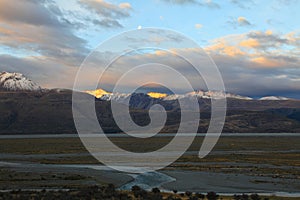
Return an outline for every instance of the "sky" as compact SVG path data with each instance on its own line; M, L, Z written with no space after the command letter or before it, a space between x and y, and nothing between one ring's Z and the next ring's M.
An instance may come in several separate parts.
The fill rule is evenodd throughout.
M135 0L122 1L114 0L0 0L0 71L18 72L22 73L44 87L49 88L72 88L77 71L84 60L97 46L112 37L130 30L135 30L149 27L156 28L163 28L176 31L195 41L214 61L220 70L227 92L256 97L273 95L300 98L300 21L300 1L294 0L223 0L149 0L145 1ZM155 55L155 59L163 62L183 71L188 67L179 62L175 62L166 54L159 54L159 50L154 52L145 52L122 60L122 66L133 67L135 63L147 62L149 58L148 54ZM179 47L171 51L196 53L194 48ZM95 74L91 72L86 74L86 84L81 87L84 89L90 89L89 79ZM104 85L99 85L105 89L112 88L108 78ZM181 43L177 38L169 38L175 43ZM150 77L146 73L141 77L146 80ZM102 68L101 61L97 60L97 66ZM105 53L100 58L106 59ZM119 64L113 67L118 70Z

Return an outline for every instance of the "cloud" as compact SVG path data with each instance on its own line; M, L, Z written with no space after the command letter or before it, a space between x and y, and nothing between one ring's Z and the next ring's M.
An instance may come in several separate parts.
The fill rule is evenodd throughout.
M24 1L14 0L6 1L0 0L0 48L11 55L6 55L2 54L0 57L0 71L6 71L19 72L23 73L39 83L44 87L70 87L72 83L70 73L74 75L76 70L89 51L85 40L75 34L77 27L66 18L68 13L64 13L52 0L22 0Z
M229 35L210 41L210 44L204 48L218 66L222 74L227 91L249 96L280 95L288 96L292 97L298 94L300 89L299 79L300 75L299 68L300 64L299 53L300 46L297 42L300 34L293 32L282 34L277 34L270 30L266 31L252 31L241 34ZM176 70L188 78L197 89L206 89L205 83L189 63L180 57L174 55L188 55L202 64L203 60L199 54L202 49L192 48L186 48L182 47L177 49L159 50L136 51L118 58L104 75L100 87L110 91L113 89L113 84L128 70L141 65L151 63L158 63L169 66ZM143 74L135 76L123 85L124 91L128 88L133 88L133 83L137 78L146 81L151 81L164 80L172 85L177 91L182 92L187 90L179 83L163 71L158 70L153 71L154 66L149 65ZM92 61L93 66L101 66L104 60L108 58L107 54L111 55L111 52L99 52ZM140 40L136 41L132 38L128 38L131 42L139 44ZM152 41L146 41L142 38L139 38L145 42L153 43L152 38L144 38ZM88 79L86 82L86 90L90 86ZM93 72L90 72L88 76L91 77ZM286 49L286 45L291 45Z
M252 22L251 24L249 20L242 16L237 17L239 18L232 18L228 21L226 22L235 28L240 27L242 27L253 26Z
M223 54L229 56L238 56L246 54L237 46L229 44L227 40L223 38L220 38L215 40L212 45L205 47L204 49L209 52L217 52L221 54Z
M295 0L277 0L280 5L283 6L281 5L286 6L288 6L294 4L295 4L299 1Z
M284 34L277 34L270 30L264 31L251 31L247 33L226 36L213 40L210 45L205 48L219 67L225 82L226 87L229 91L252 96L277 95L286 95L292 97L299 97L300 84L294 84L299 81L300 74L299 69L300 63L299 54L300 50L299 37L300 34L296 32L292 32ZM277 81L279 77L282 81ZM230 51L231 49L235 49L235 51Z
M1 36L0 41L1 45L5 46L11 50L16 52L23 51L27 54L39 54L49 58L53 60L61 60L65 63L69 65L78 65L87 53L86 42L82 39L76 36L72 33L70 29L66 28L54 28L43 26L34 26L26 24L16 26L14 25L7 25L7 29L11 31L9 33L5 29L5 34ZM1 29L0 34L2 33L3 29Z
M123 3L120 3L119 6L121 9L132 9L131 4L127 2Z
M226 53L228 49L236 49L237 52L241 51L242 52L236 55L245 55L250 53L254 56L256 52L257 54L262 53L275 56L276 58L281 57L281 54L288 55L292 55L294 51L290 49L297 49L300 47L299 36L300 34L296 32L291 32L284 34L277 34L270 30L263 31L250 31L242 34L232 35L225 36L211 41L211 45L205 48L215 50L215 52Z
M122 20L127 18L131 16L131 11L133 10L131 4L127 2L123 2L118 4L111 3L107 1L103 0L77 0L78 5L81 9L76 11L68 10L69 14L75 22L83 26L87 26L88 28L93 29L94 24L98 27L107 28L122 28L123 26L121 22ZM64 8L67 10L69 8Z
M79 36L78 30L91 27L94 29L101 28L113 28L122 27L121 20L130 16L130 12L132 8L130 4L125 2L118 4L109 3L103 0L90 0L72 1L73 7L59 7L54 0L12 0L8 1L0 0L0 49L14 56L6 55L0 55L0 70L21 72L31 76L45 87L70 87L73 82L72 77L74 77L77 68L90 51L87 41Z
M238 19L237 20L239 25L242 26L249 26L252 24L244 17L238 17Z
M173 4L182 5L195 5L211 8L220 8L220 5L216 3L211 0L201 0L203 1L195 0L160 0L162 1Z
M11 51L27 55L38 55L46 57L50 60L59 60L66 65L75 66L79 64L88 52L86 45L86 41L75 35L75 27L63 20L64 16L59 8L51 1L43 0L39 1L33 0L26 0L22 1L16 0L12 0L8 1L0 1L1 3L0 9L5 10L4 8L8 9L11 13L1 11L0 18L1 22L0 29L1 38L0 39L1 46L7 48ZM17 11L11 12L13 10L12 6L16 6Z
M294 97L298 95L299 96L300 84L296 85L293 81L292 74L295 73L294 66L287 63L282 62L280 68L277 64L277 61L270 66L269 60L266 61L265 58L254 60L244 57L232 57L225 55L215 54L211 54L212 58L219 68L223 77L224 81L227 91L244 95L256 97L256 96L279 95ZM282 76L280 81L275 77L286 73L285 77ZM300 76L299 72L296 72L298 77ZM299 65L299 60L296 64Z
M240 46L245 47L251 48L255 48L260 46L260 44L256 39L250 38L251 39L244 40L239 43Z
M300 67L299 50L300 46L297 42L300 35L294 32L278 35L269 30L264 32L260 31L255 31L247 32L242 34L230 35L213 40L205 49L209 54L217 65L222 74L227 91L234 93L251 96L280 95L292 97L296 97L299 93L300 87L300 78L299 65ZM202 89L206 87L203 81L192 68L192 66L174 55L176 54L181 55L183 51L201 62L199 55L200 49L192 48L183 48L179 49L169 49L170 53L159 49L152 52L145 52L133 54L129 56L125 56L116 61L110 70L106 75L107 76L105 84L108 90L113 86L109 84L115 81L123 74L123 70L127 70L135 66L147 63L158 63L170 66L186 76L195 85ZM167 79L175 87L179 84L163 73L156 71L156 79ZM144 75L140 75L140 79L149 80L155 77L147 75L152 73L150 66L148 70ZM292 48L286 48L286 44L292 45L298 51L293 51ZM132 83L128 82L126 87L130 87ZM183 92L185 88L176 88ZM273 46L276 46L275 52ZM265 43L269 44L266 47ZM278 43L283 45L275 44Z
M271 67L269 68L276 67L280 67L284 66L285 63L280 61L281 60L275 59L270 59L262 56L260 57L256 57L251 59L254 63L258 63L257 64L262 66L263 67Z
M178 4L183 4L181 5L186 4L197 4L197 1L195 0L162 0L169 3Z
M260 42L260 48L265 49L277 47L287 44L290 42L288 37L286 36L281 36L274 34L273 33L271 30L267 30L266 32L258 31L251 31L251 32L247 34L247 37L253 40L256 40L259 44ZM291 37L290 39L292 39Z
M236 35L229 37L217 39L213 42L222 41L220 45L214 44L205 48L219 68L223 77L226 88L228 92L251 96L278 95L286 95L292 97L298 94L300 89L300 84L294 84L299 82L300 73L298 69L300 65L300 61L297 57L289 56L287 52L283 52L282 55L271 55L263 51L260 51L251 53L248 48L243 49L239 45L240 41L249 34L246 33L242 35ZM199 65L202 62L199 56L201 49L193 48L182 48L178 49L169 49L169 53L163 50L155 50L152 52L137 53L124 56L115 61L109 70L105 73L101 87L107 90L112 90L112 84L127 71L132 68L146 63L158 63L169 66L186 76L193 86L198 87L198 89L206 89L206 85L189 63L176 56L175 54L182 55L187 53L195 59L199 59ZM150 65L143 74L139 74L138 78L146 81L151 81L164 80L168 82L179 91L185 91L185 88L181 88L180 84L166 74L159 70L154 72ZM123 88L131 88L133 83L128 81ZM236 40L236 46L231 42ZM102 63L98 59L96 63ZM104 55L101 59L105 59Z
M100 19L102 20L94 19L92 20L93 24L104 27L109 28L113 28L120 27L118 28L124 27L116 20L115 20L107 18L108 19Z
M107 2L103 0L79 0L79 3L84 6L89 10L91 10L95 12L99 17L112 20L115 19L120 19L125 18L130 16L130 15L129 11L132 9L130 4L128 3L121 3L118 5Z
M201 29L203 26L203 25L198 23L196 24L195 25L196 30L197 29Z
M47 5L47 1L41 1L42 3L32 0L25 0L21 1L15 0L7 1L1 0L0 3L0 20L3 22L10 22L23 24L22 23L30 24L38 26L61 26L61 24L58 20L57 16L52 15L52 14L45 6L46 3Z
M79 36L78 30L83 30L91 27L97 29L118 28L122 27L123 21L131 16L133 9L131 4L125 2L121 3L110 3L104 0L82 0L74 1L76 6L81 5L80 9L64 8L59 7L51 0L14 0L6 1L0 0L0 49L12 55L0 55L0 70L21 72L45 87L64 87L71 88L73 83L77 68L88 53L89 49L87 41ZM263 31L251 31L239 34L225 36L211 41L205 48L219 67L224 79L226 87L230 92L253 96L273 94L292 95L300 92L300 74L299 70L300 62L300 34L296 31L285 33L278 33L271 30ZM124 57L116 62L111 70L107 72L105 83L109 86L116 76L121 76L123 68L135 66L139 64L156 61L173 67L190 78L198 86L205 86L188 63L179 58L174 58L162 51L149 52L145 51ZM169 33L162 42L161 37L149 38L126 38L133 44L138 46L151 44L170 43L182 44L183 39ZM213 1L180 0L176 1L164 0L170 3L182 5L195 5L213 7ZM234 18L233 25L237 27L244 26L244 27L253 26L247 18ZM171 52L184 52L189 53L201 62L196 53L200 50L189 48L171 49ZM105 59L115 52L102 52L94 62L95 66L101 66L101 59ZM89 85L89 79L97 76L94 70L86 74L87 79L85 83L87 88ZM164 78L165 74L151 71L151 66L148 71L153 77ZM173 79L169 78L168 82L176 84ZM200 24L194 27L201 28ZM142 78L148 78L146 74ZM7 12L13 10L15 12Z
M71 88L73 83L76 72L76 68L67 66L62 66L60 62L53 61L41 56L30 56L22 58L9 55L0 55L0 71L17 72L21 73L28 77L38 84L44 87L49 88L57 87L58 88Z
M254 0L231 0L230 2L239 7L244 9L248 9L255 4L253 1Z
M149 36L143 37L145 36L141 35L138 37L126 36L126 41L130 43L132 48L139 48L142 46L150 46L154 43L156 44L160 44L166 42L173 42L180 43L184 41L185 39L185 38L178 34L169 33L169 31L157 30L159 31L152 29L154 30L149 30L149 33L153 33L153 37L147 37Z

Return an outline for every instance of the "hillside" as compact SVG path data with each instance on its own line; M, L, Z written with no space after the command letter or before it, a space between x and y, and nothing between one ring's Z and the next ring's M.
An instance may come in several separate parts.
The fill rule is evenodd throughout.
M72 112L72 91L68 90L46 90L42 92L33 92L17 91L19 92L4 91L0 92L0 134L45 134L53 133L57 134L68 133L76 133L73 121ZM260 101L252 100L252 101L236 99L228 99L228 111L225 126L223 132L259 133L262 132L300 132L300 101L295 100L275 101ZM180 117L180 109L176 100L168 101L157 99L152 99L142 94L137 94L132 97L131 103L132 107L132 118L140 125L147 124L149 120L147 109L155 103L159 103L166 107L168 111L168 119L165 127L161 132L176 132ZM111 116L110 105L110 101L96 99L96 108L99 121L106 132L113 133L120 132ZM199 132L205 132L209 123L210 111L210 99L199 99L199 103L201 110L201 119L199 127ZM144 98L149 99L144 102ZM84 93L82 95L89 95Z

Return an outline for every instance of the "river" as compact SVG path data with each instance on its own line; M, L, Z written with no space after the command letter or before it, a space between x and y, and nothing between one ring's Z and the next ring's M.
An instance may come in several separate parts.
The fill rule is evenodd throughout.
M30 172L35 171L44 171L75 172L79 170L84 171L93 170L92 173L98 172L106 175L106 177L113 177L118 181L125 183L118 188L124 190L130 190L133 185L138 185L145 189L149 190L155 187L159 187L162 191L170 191L175 190L179 191L206 192L212 190L221 194L230 195L238 193L257 193L261 194L294 197L300 197L299 189L300 185L299 178L294 179L275 177L277 178L230 173L197 171L174 169L163 170L138 174L117 172L112 169L102 165L75 164L71 165L63 164L47 164L33 163L21 161L9 161L7 162L0 162L0 167ZM88 156L88 153L52 154L32 154L26 155L16 154L0 153L0 160L13 159L17 160L21 158L41 158L46 157L50 158L65 157ZM74 138L79 136L74 134L50 135L42 135L0 135L0 139L52 138ZM222 134L222 137L230 136L231 137L261 137L271 136L278 137L300 137L300 134L290 133L270 133L266 134L260 133L240 134ZM299 167L269 165L265 164L256 164L256 167L270 167L278 169L282 169L299 170ZM210 153L213 155L237 153L242 154L254 153L246 150L234 151L226 150L228 151L214 151ZM180 164L191 164L196 165L215 164L213 163L200 163L184 162ZM109 137L128 137L123 134L110 134ZM161 134L155 137L172 137L176 134ZM299 152L300 149L292 150L285 150L285 152ZM239 166L246 166L250 163L239 163ZM190 151L186 154L196 154L197 152ZM225 165L234 165L234 163L222 163ZM198 134L201 137L206 134ZM272 151L276 154L276 149ZM261 154L261 151L256 152ZM277 152L282 154L282 151ZM221 163L215 163L216 165ZM124 178L125 176L130 178Z

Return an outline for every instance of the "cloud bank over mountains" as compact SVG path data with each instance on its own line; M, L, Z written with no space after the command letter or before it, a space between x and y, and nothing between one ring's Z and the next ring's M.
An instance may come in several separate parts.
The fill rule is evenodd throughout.
M84 59L97 44L112 35L127 30L130 24L141 24L142 18L152 21L153 24L162 23L161 17L164 16L163 21L170 24L168 28L172 28L173 20L163 15L167 13L159 13L156 23L152 19L157 13L153 11L153 16L143 14L144 5L134 1L127 2L102 0L76 0L66 1L44 0L0 0L0 71L20 72L35 80L44 87L63 88L71 88L78 68ZM272 20L273 29L262 29L256 24L256 20L249 13L254 15L257 2L253 1L230 1L231 6L235 6L238 11L232 16L223 15L224 20L217 31L222 33L222 29L232 29L232 33L215 38L206 38L206 43L202 46L213 59L222 73L226 87L229 92L250 96L264 96L269 95L295 97L299 97L300 85L300 63L299 59L300 49L300 35L298 22L294 21L291 27L284 18L288 14L282 15L287 28L284 32L276 30L279 23L277 19ZM121 64L128 68L133 67L136 63L145 62L155 59L171 66L176 69L187 70L186 74L192 78L193 74L184 63L176 59L172 59L162 51L156 50L155 51L132 55L123 59ZM179 0L174 1L168 0L147 3L160 6L173 5L169 9L185 8L185 12L195 7L201 11L217 9L221 13L228 13L227 5L213 1ZM197 35L206 31L207 25L203 22L220 23L217 19L198 19L192 19L191 30L196 32L190 34L193 39L198 40ZM293 7L296 2L291 2L283 5L280 0L275 5L270 5L273 13L266 13L267 17L263 20L270 22L274 13L283 12L289 6ZM154 38L148 38L148 41L135 41L139 44L149 44L153 42L167 42ZM188 51L193 54L199 50L183 48L181 49L168 49L175 52ZM101 52L103 53L95 63L101 68L101 60L106 58L105 54L118 52ZM180 43L181 38L175 38L170 35L168 42L175 42ZM89 89L88 78L96 75L92 72L87 75L86 89ZM245 16L237 12L244 9ZM117 64L111 74L118 69ZM108 77L106 87L110 87ZM149 78L145 72L145 80ZM135 38L128 38L131 42ZM203 38L205 34L198 37ZM203 82L198 85L202 87Z

